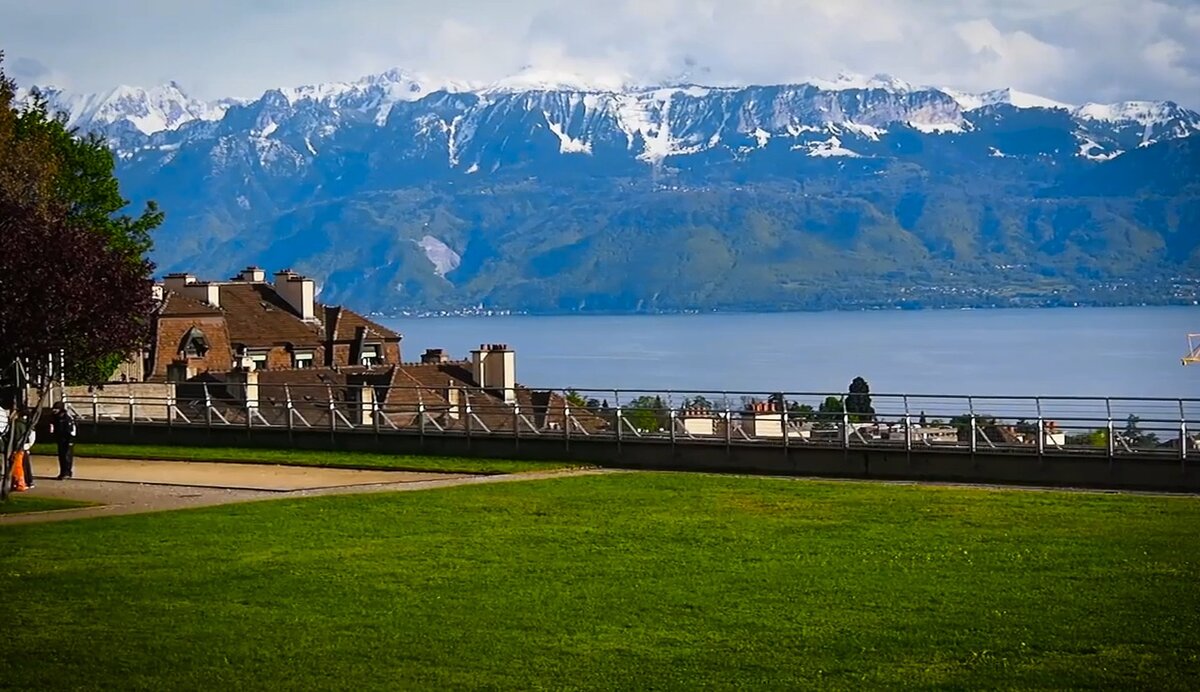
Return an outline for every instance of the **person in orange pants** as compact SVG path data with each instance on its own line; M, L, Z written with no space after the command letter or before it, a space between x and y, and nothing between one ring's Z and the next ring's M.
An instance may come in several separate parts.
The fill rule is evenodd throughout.
M18 450L13 453L12 462L12 490L15 492L24 492L28 490L25 478L24 469L25 455L29 453L23 450Z

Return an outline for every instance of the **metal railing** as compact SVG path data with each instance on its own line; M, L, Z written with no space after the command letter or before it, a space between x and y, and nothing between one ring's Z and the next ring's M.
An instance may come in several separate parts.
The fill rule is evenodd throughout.
M244 385L214 383L156 386L167 395L111 394L99 388L84 396L65 396L66 403L83 423L349 432L400 434L560 438L568 447L574 438L721 445L775 445L783 447L872 448L1051 454L1068 453L1109 456L1176 457L1185 463L1189 456L1200 456L1200 399L1041 397L870 394L868 400L854 394L815 392L703 392L570 389L548 390L488 390L452 386L294 385L261 386L247 397Z

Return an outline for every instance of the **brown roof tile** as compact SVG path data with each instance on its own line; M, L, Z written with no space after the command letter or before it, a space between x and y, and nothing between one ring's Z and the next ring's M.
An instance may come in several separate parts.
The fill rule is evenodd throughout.
M255 283L233 283L221 285L220 300L226 319L231 343L255 347L271 346L282 343L290 343L298 346L317 347L322 343L320 326L315 323L305 323L281 297L268 285Z
M324 306L327 323L327 331L333 340L347 341L354 338L359 327L365 327L368 334L385 340L400 339L401 335L353 311L343 307Z
M170 291L165 291L163 299L158 308L158 314L165 317L176 316L196 316L221 315L220 310L200 301L185 295Z

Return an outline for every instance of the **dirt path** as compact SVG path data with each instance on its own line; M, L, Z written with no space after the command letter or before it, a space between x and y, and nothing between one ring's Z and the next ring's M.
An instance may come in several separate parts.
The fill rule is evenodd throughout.
M314 496L413 491L465 485L528 481L568 476L609 473L599 469L560 470L489 476L477 475L374 471L267 465L95 459L78 459L74 479L67 481L40 479L29 495L95 502L100 506L0 516L0 526L141 513L246 502Z

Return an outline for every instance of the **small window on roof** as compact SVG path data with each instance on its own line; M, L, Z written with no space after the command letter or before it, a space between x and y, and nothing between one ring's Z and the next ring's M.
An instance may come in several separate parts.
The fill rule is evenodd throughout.
M180 352L186 357L192 357L203 358L209 350L210 347L207 339L202 330L196 327L192 327L185 335L181 343Z
M380 349L378 345L364 345L361 353L360 362L365 366L374 366L380 362Z
M314 354L310 351L306 352L295 352L292 357L293 367L299 369L313 368Z

